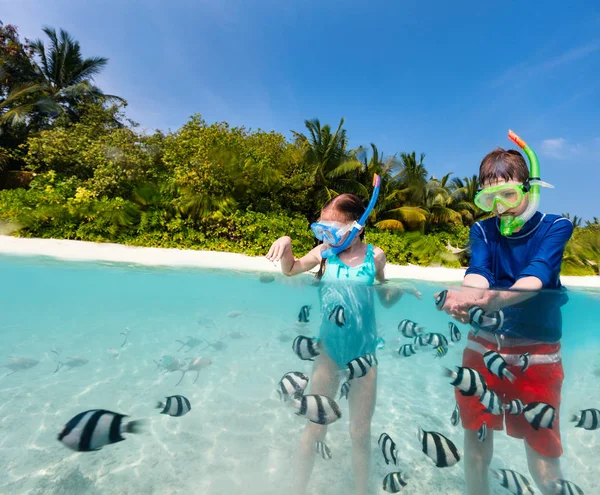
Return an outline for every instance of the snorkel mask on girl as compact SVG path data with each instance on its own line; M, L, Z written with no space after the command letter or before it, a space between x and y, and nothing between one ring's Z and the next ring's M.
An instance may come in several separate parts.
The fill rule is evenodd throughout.
M381 180L377 174L374 174L373 181L374 190L369 203L365 211L359 220L346 224L336 222L322 221L311 224L311 229L316 238L324 243L328 247L321 252L321 257L326 258L339 253L347 249L356 236L363 228L368 218L376 203L379 193Z
M506 184L486 188L477 193L474 199L475 204L483 211L490 212L496 209L500 213L500 231L503 236L513 235L514 231L522 227L534 215L538 208L540 199L540 187L554 187L540 180L540 169L539 162L535 153L524 140L509 129L508 137L524 151L528 158L530 165L530 178L522 184ZM516 216L501 213L519 205L528 192L528 206L520 215Z

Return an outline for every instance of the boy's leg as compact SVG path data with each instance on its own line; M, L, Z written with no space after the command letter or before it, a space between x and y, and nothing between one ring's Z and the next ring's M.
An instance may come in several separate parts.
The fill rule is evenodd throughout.
M493 446L494 430L488 430L485 441L481 443L477 437L477 431L471 430L464 430L464 460L465 480L467 488L466 493L469 495L489 495L489 468L493 455Z
M349 394L349 404L350 434L352 442L352 459L357 495L366 495L368 491L368 485L370 461L371 423L375 408L376 396L377 367L371 369L366 376L353 380Z
M556 489L550 487L550 482L562 478L562 474L560 464L560 458L552 458L541 455L537 452L525 441L525 447L530 474L543 495L555 495Z
M295 477L293 492L298 495L304 495L306 491L315 460L316 452L316 442L324 440L328 427L307 421L306 425L301 437L294 471ZM322 354L316 358L315 364L310 381L310 394L324 395L334 399L339 385L338 368L334 361L327 354Z

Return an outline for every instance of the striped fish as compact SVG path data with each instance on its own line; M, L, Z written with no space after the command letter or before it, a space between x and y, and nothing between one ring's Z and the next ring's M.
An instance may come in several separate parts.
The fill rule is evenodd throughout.
M437 294L437 295L435 299L435 305L438 310L441 310L445 303L448 291L449 290L444 290Z
M441 468L453 466L455 464L460 461L460 454L454 443L440 433L425 431L419 428L419 438L422 444L422 450L429 458L433 460L436 466Z
M125 440L122 433L140 433L142 422L138 420L124 423L123 419L128 416L101 409L95 409L83 412L77 415L70 420L58 436L58 440L71 449L75 451L86 452L98 450L104 446Z
M342 384L340 391L340 399L344 398L347 399L351 388L351 382L347 381Z
M294 340L292 344L292 348L294 352L301 360L305 360L314 361L314 358L320 354L320 352L318 349L318 341L314 339L302 335L298 335Z
M301 323L308 323L309 321L310 311L312 307L313 306L307 305L303 305L300 310L298 316L298 322Z
M521 364L521 371L522 373L526 372L529 367L530 363L530 354L529 352L525 352L519 356L519 360Z
M286 401L297 392L303 392L308 385L309 379L306 375L300 372L294 371L285 374L279 382L277 389L280 399Z
M443 356L447 355L448 351L448 347L441 345L436 348L436 357L442 358Z
M432 345L430 346L436 347L441 346L448 347L448 341L446 337L442 334L440 333L429 333L427 339L427 344Z
M419 349L419 347L413 344L403 344L398 350L398 354L402 357L409 357L417 353Z
M342 305L337 305L331 312L329 316L329 319L334 321L338 327L342 327L346 324L346 320L345 311Z
M378 444L381 448L386 465L390 465L390 462L395 465L397 464L397 455L398 451L395 443L392 439L388 434L384 432L379 436Z
M188 413L191 409L191 405L189 401L186 397L179 395L172 396L166 397L166 402L158 401L156 408L163 408L160 414L166 414L173 417L179 417L184 415Z
M600 428L600 410L596 409L586 409L581 411L581 415L572 415L571 421L578 423L574 427L582 428L586 430L595 430Z
M330 424L341 418L342 414L338 404L332 399L326 396L320 395L304 395L299 392L293 396L289 402L294 408L298 409L296 414L304 417L315 424L326 425Z
M378 362L374 354L370 353L352 360L347 364L347 368L349 372L348 381L357 378L364 377L368 373L372 367L377 365Z
M448 324L451 341L456 343L460 341L461 339L461 333L457 325L452 322L449 322Z
M505 469L498 470L490 470L493 476L500 480L502 486L515 495L525 495L529 494L534 495L534 492L527 478L524 476L514 471Z
M383 481L383 490L389 493L397 493L401 491L407 484L406 480L401 472L393 472L386 475Z
M451 384L460 390L461 394L465 396L481 396L487 387L483 376L475 369L464 367L457 367L457 371L453 371L445 368L444 374L452 379Z
M522 400L518 399L514 399L508 404L504 405L504 407L507 413L515 415L518 415L523 413L525 406L525 405Z
M487 313L479 306L474 306L469 309L469 323L474 330L475 335L481 330L492 332L495 332L502 329L504 321L504 315L501 310Z
M486 438L487 434L487 426L485 422L484 422L477 432L477 437L480 442L484 442Z
M410 338L416 337L418 334L422 333L422 327L418 326L418 324L413 321L405 319L399 323L398 328L399 332L405 337Z
M453 426L457 426L459 424L460 420L460 411L458 403L457 402L454 410L451 416L451 423Z
M493 374L497 376L502 380L506 377L512 384L516 378L514 374L507 369L508 365L502 356L497 352L493 350L490 350L483 355L483 359L486 366L489 371Z
M428 340L429 336L428 332L423 334L417 335L414 340L414 345L418 347L423 347L429 344Z
M582 489L572 482L563 479L558 479L553 483L555 490L555 495L585 495Z
M325 443L319 440L316 444L316 450L319 455L321 455L322 458L326 460L330 460L332 457L331 451Z
M485 407L484 411L493 415L500 415L504 412L502 403L499 398L497 394L493 391L491 389L487 388L479 398L479 402Z
M552 424L555 419L555 408L548 404L541 402L534 402L526 406L523 413L525 417L535 430L539 430L539 428L547 428L552 429Z

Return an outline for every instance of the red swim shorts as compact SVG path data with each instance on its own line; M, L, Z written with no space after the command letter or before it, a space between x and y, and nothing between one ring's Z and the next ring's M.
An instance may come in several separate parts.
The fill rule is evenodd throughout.
M559 427L559 409L561 401L561 390L564 377L562 362L535 364L535 355L550 355L560 352L560 343L531 345L505 348L500 351L509 363L508 369L518 378L512 383L506 379L502 380L487 369L481 353L468 347L464 350L462 366L475 369L482 374L488 387L496 393L504 405L515 399L521 399L525 405L534 402L543 402L552 405L556 410L556 418L551 428L540 428L536 432L523 415L514 415L506 413L502 415L493 415L484 411L484 406L478 401L479 397L463 396L457 388L455 391L463 427L468 430L478 430L485 421L488 429L503 430L503 424L506 420L506 431L509 436L525 440L535 451L544 456L552 458L559 458L563 453ZM526 372L522 373L517 363L518 355L528 351L531 356L531 363ZM493 343L469 333L468 341L479 344L489 350L497 350L497 346ZM506 355L512 355L510 360Z

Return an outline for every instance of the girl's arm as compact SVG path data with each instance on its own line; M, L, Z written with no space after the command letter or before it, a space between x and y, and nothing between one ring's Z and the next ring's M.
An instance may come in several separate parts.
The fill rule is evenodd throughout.
M324 246L320 245L314 248L306 255L299 259L295 259L291 247L291 237L285 236L276 240L271 247L266 257L271 261L280 261L281 265L282 273L287 276L291 276L308 271L318 265L321 261L321 252Z
M386 257L384 251L378 247L374 247L374 257L376 272L376 280L380 282L381 285L375 288L381 303L385 308L389 308L396 304L401 299L403 292L399 287L387 286L382 286L387 283L384 272L386 263Z

